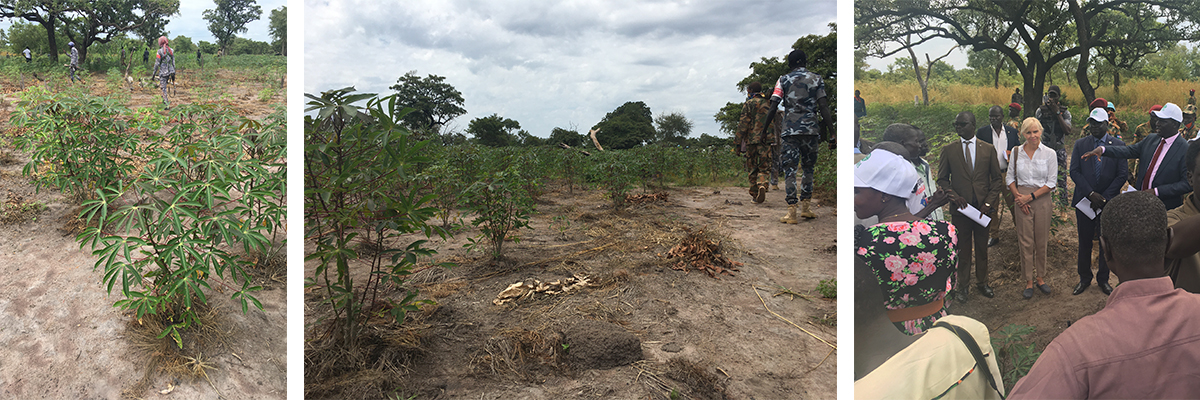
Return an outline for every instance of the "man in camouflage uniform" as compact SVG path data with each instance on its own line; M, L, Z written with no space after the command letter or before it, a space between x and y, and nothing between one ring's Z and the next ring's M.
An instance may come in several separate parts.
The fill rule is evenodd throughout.
M1051 85L1047 90L1045 101L1043 105L1037 108L1035 116L1043 126L1042 143L1056 152L1059 169L1057 176L1056 189L1058 193L1055 197L1057 204L1064 205L1070 203L1068 198L1070 194L1066 189L1066 179L1069 175L1067 167L1067 157L1064 146L1064 138L1069 137L1073 129L1071 123L1071 115L1066 106L1060 103L1061 89L1056 85Z
M79 71L81 69L79 63L79 55L78 50L73 42L69 42L68 45L70 47L69 56L70 61L69 65L70 75L71 82L73 83L78 79L82 84L82 78L76 76L76 71Z
M1133 131L1131 141L1126 144L1131 146L1142 140L1151 134L1155 133L1155 128L1157 124L1158 117L1153 112L1162 110L1162 105L1154 105L1149 109L1150 118L1148 122L1138 125ZM1128 159L1129 171L1137 171L1137 165L1138 159ZM1133 185L1136 179L1136 175L1132 172L1128 174L1128 180L1129 184Z
M1181 127L1181 131L1185 139L1192 140L1197 137L1198 126L1195 123L1197 116L1197 109L1195 105L1189 104L1183 110L1183 122Z
M1005 125L1006 125L1019 130L1019 126L1022 120L1020 117L1020 113L1022 108L1021 104L1014 102L1009 104L1009 109L1008 120Z
M1124 135L1131 133L1130 132L1126 122L1118 119L1115 112L1115 106L1112 102L1108 102L1106 108L1109 120L1109 124L1108 135L1118 138L1124 141L1130 139Z
M762 203L768 190L767 184L769 172L772 168L771 146L775 142L774 134L766 127L771 123L767 119L769 113L768 108L770 103L761 92L761 83L753 82L748 87L749 97L744 104L735 137L739 147L739 152L743 152L747 159L749 174L750 194L755 203Z
M806 70L807 55L801 50L793 50L788 56L788 64L791 71L779 78L772 94L767 120L772 120L781 101L784 107L781 158L785 180L786 200L789 206L788 214L779 220L784 223L797 224L797 202L802 204L801 217L808 219L817 217L811 208L813 173L817 159L819 146L822 141L828 141L830 149L835 149L833 120L829 108L823 79L819 75ZM798 202L795 180L798 164L803 170ZM819 111L820 119L816 118Z

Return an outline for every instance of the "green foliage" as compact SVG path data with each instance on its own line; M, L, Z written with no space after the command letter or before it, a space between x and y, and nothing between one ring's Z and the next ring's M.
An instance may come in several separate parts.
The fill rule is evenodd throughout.
M433 256L437 252L423 246L435 234L447 238L447 230L427 224L439 210L429 205L432 195L422 195L416 168L431 161L425 154L428 141L413 141L410 132L400 124L405 112L396 113L395 96L379 98L374 94L356 93L353 87L323 92L319 97L309 94L306 111L316 113L305 117L305 224L309 237L315 238L315 248L305 259L318 261L313 277L306 279L306 287L320 287L334 314L329 324L332 341L354 348L367 319L369 306L384 304L395 322L402 323L407 313L430 301L416 300L417 290L408 290L402 299L377 299L381 285L385 280L402 289L421 258ZM355 285L353 269L363 265L369 269L367 283ZM420 233L425 239L408 239L405 234ZM365 108L353 105L366 100ZM393 243L407 240L407 245Z
M256 20L261 16L261 7L257 5L255 0L214 0L216 8L203 11L203 17L208 23L208 29L217 40L218 47L228 49L236 34L247 32L246 24Z
M431 129L438 129L453 119L466 113L463 108L464 100L461 93L451 85L445 82L445 77L430 75L424 78L419 77L415 71L410 71L398 79L397 84L390 87L397 95L396 107L401 108L410 108L414 110L404 116L404 123L410 130Z
M499 147L517 144L518 140L515 134L516 130L520 129L520 125L517 121L499 116L497 113L490 116L473 119L469 124L466 132L474 136L476 141L481 145L493 147Z
M631 168L629 160L622 156L629 153L622 153L608 151L594 154L590 158L589 182L595 182L600 189L611 201L614 208L619 209L624 207L627 193L637 180L636 171Z
M572 147L579 147L587 140L584 135L580 134L575 130L569 130L558 127L554 127L545 144L554 145L562 143Z
M655 135L652 142L657 143L668 143L681 144L687 136L689 136L694 126L693 122L687 119L685 115L681 112L670 112L661 114L653 120L656 126Z
M994 333L994 337L991 340L993 349L998 356L998 364L1004 372L1003 377L1006 387L1011 387L1021 378L1025 376L1041 354L1037 349L1036 343L1026 343L1026 337L1036 331L1035 327L1015 324L1009 324Z
M31 161L23 167L23 174L31 177L37 189L50 185L75 198L86 198L94 195L96 189L110 186L129 178L134 170L134 160L131 155L137 152L142 145L129 131L140 127L157 129L157 124L129 111L112 99L83 95L76 96L65 92L52 93L43 86L35 86L24 91L11 120L12 124L30 129L27 134L16 138L15 146L30 153Z
M958 113L970 110L976 117L977 127L987 123L988 110L991 106L986 104L972 105L933 103L927 106L908 103L885 104L879 103L868 103L868 116L860 119L862 137L873 142L878 142L887 126L893 123L903 123L913 125L925 132L930 151L924 158L936 168L942 147L959 138L952 125Z
M242 146L248 139L240 133L248 129L283 131L281 117L270 127L247 119L240 125L210 128L194 124L179 124L154 140L161 146L147 151L148 163L131 182L118 181L99 189L97 198L84 203L82 217L95 225L86 227L78 238L82 245L90 245L98 257L94 268L104 271L103 282L110 292L119 284L126 299L115 302L118 307L135 310L138 319L150 314L164 314L170 323L159 337L171 336L180 347L180 332L199 322L192 302L208 302L204 290L211 290L211 276L222 278L221 285L233 291L232 296L246 313L250 304L261 309L261 303L251 294L261 286L253 286L245 268L254 264L232 251L236 248L245 254L270 251L273 242L267 236L283 225L285 214L284 200L286 168L282 161L286 146L283 134L273 135L274 140L258 158L248 157ZM224 279L240 282L240 287L229 285Z
M194 53L197 48L189 36L178 35L169 42L171 46L177 54L183 54Z
M476 216L471 222L482 231L479 238L471 238L467 247L475 248L482 244L485 239L490 246L490 255L497 260L503 258L503 243L522 228L529 228L529 218L534 209L533 201L526 189L525 183L515 165L506 169L490 173L467 189L464 198L468 207ZM519 243L519 237L513 236L511 240Z
M606 149L612 150L633 148L653 140L655 134L651 109L644 102L638 101L636 102L627 102L608 114L596 125L591 129L598 130L596 136L601 145Z
M259 55L270 55L275 54L275 50L269 43L257 41L239 37L235 37L231 41L227 48L226 55L248 55L252 54Z
M270 16L269 27L270 34L272 39L271 46L276 49L279 54L286 55L287 39L287 6L282 6L278 8L271 10Z
M831 279L821 280L816 288L817 292L824 298L837 299L837 285L836 278Z

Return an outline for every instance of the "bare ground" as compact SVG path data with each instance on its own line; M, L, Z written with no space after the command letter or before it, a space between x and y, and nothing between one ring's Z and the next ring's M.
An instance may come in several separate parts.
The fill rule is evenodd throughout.
M121 298L119 289L110 295L100 283L102 274L92 269L96 259L88 248L80 248L69 230L78 204L52 189L44 188L38 193L20 173L29 156L0 145L0 204L16 197L46 204L46 209L12 224L0 224L0 268L6 277L0 288L0 345L7 351L0 351L0 398L95 399L141 398L150 399L282 399L286 398L286 289L280 276L259 276L269 289L256 293L264 308L243 315L226 294L212 293L208 297L218 311L213 328L219 331L219 338L211 341L196 359L212 368L204 368L209 379L178 379L148 367L135 339L137 321L131 313L112 306ZM219 71L216 84L192 81L186 71L181 71L177 103L194 101L193 87L224 84L228 102L245 115L260 118L271 112L270 104L259 101L256 96L262 85L241 79L239 72ZM129 104L135 107L161 105L161 98L155 88L135 88ZM97 95L112 91L99 74L88 78L89 91ZM29 78L0 82L7 94L37 82ZM15 95L5 94L0 120L5 131ZM270 102L282 102L282 93ZM136 387L140 382L149 388L142 390Z
M821 280L835 278L835 210L830 206L816 208L819 218L787 226L777 220L786 210L782 191L771 191L763 204L753 204L744 187L668 189L669 198L616 211L596 192L558 190L540 197L532 229L519 232L520 243L506 243L506 260L496 263L460 248L477 230L462 231L446 242L437 242L438 260L458 262L456 269L430 269L413 276L423 294L438 301L408 323L418 344L397 352L388 352L389 345L380 345L368 363L390 356L403 361L402 367L351 371L317 382L306 378L306 394L312 398L373 398L416 395L422 399L569 399L669 399L673 390L682 398L777 399L833 398L836 392L836 328L817 320L836 321L836 301L822 298L814 290ZM732 277L712 278L702 272L674 270L665 255L691 231L701 230L720 245L720 252L741 265ZM510 284L531 278L547 282L578 275L590 276L599 285L559 295L537 296L498 306L491 301ZM323 325L314 321L327 315L328 306L320 303L320 287L306 289L306 370L323 355L311 345ZM598 354L623 355L640 353L640 361L608 368ZM381 322L369 325L377 332L397 332L405 329ZM636 338L634 349L622 347L624 334ZM775 296L784 288L809 297ZM314 262L306 262L306 277L313 274ZM565 216L570 224L554 220L555 216ZM608 335L590 334L608 328Z

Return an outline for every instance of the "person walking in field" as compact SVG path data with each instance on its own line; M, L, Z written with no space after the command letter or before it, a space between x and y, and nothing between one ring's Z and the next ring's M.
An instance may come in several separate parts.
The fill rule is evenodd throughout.
M176 71L173 50L168 45L168 40L164 35L157 40L160 47L156 54L156 59L153 76L157 76L159 79L165 108L169 110L170 106L169 100L167 96L167 86L168 80L174 81Z
M761 83L753 82L748 87L749 99L744 103L741 116L735 136L741 153L746 157L749 169L749 192L755 203L762 203L768 190L768 176L772 167L771 146L775 143L775 138L770 128L771 123L768 119L770 102L761 94Z
M830 149L835 149L834 126L826 97L825 84L821 76L806 69L807 55L797 48L788 55L788 64L791 71L779 78L772 94L767 120L772 120L780 103L784 105L781 158L785 180L786 200L789 207L788 214L780 219L781 223L797 224L797 203L803 205L799 217L810 219L818 217L811 209L811 201L813 186L813 176L820 143L828 140ZM797 196L796 175L798 165L803 171L799 196Z
M27 45L23 51L23 54L26 60L27 64L30 64L32 60L32 56L30 48Z
M70 64L69 62L70 77L72 84L78 79L82 84L82 79L76 76L76 71L80 70L79 63L79 57L78 50L73 42L69 42L68 45L70 49L69 52Z
M143 65L148 67L149 63L149 51L147 47L145 50L144 48L143 59Z

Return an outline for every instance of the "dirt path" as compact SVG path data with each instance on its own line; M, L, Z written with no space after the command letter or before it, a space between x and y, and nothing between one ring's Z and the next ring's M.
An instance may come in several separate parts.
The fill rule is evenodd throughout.
M29 157L0 146L0 152L11 155L0 162L0 203L14 196L39 201L48 207L33 220L0 225L0 269L5 277L0 289L0 348L0 399L118 399L144 377L147 368L130 338L129 325L138 323L131 313L112 306L122 298L119 287L110 295L101 284L102 273L92 270L96 258L61 229L78 206L55 190L44 188L38 194L20 172ZM161 374L152 375L148 390L129 392L129 396L148 399L218 399L218 392L226 399L286 399L286 288L281 281L256 295L264 309L242 314L226 294L211 293L208 298L222 311L219 328L228 334L224 344L215 354L202 354L211 384L203 379L178 382ZM131 99L136 107L153 104L161 98L137 93ZM265 115L270 106L262 104L243 109L248 114ZM103 81L94 75L90 82L94 94L103 90ZM6 130L11 104L0 117ZM168 395L159 392L175 386Z
M685 398L778 399L829 398L835 396L836 352L828 345L772 315L764 306L836 346L836 328L815 322L817 318L836 319L836 301L821 298L814 290L820 280L835 278L835 212L830 206L815 209L821 218L787 226L777 221L787 210L781 190L769 193L765 204L753 204L743 188L686 188L669 190L669 199L615 211L595 192L566 193L565 189L542 196L531 229L520 232L521 242L506 244L507 260L492 266L476 253L464 254L461 245L478 231L459 232L451 241L437 244L440 259L460 263L452 270L428 270L413 279L429 282L421 285L423 296L433 296L439 303L416 322L422 329L421 348L410 364L411 371L372 381L359 380L313 397L376 397L393 392L427 398L544 399L575 398L598 399L667 399L674 388ZM587 347L571 333L588 320L603 321L638 339L642 361L606 369L583 366L568 351L556 350L555 346ZM696 271L686 273L670 268L676 262L663 257L688 231L702 228L722 244L722 252L743 265L734 277L715 279ZM498 307L491 301L510 284L530 277L549 282L575 274L588 275L602 285L567 294L529 299ZM528 355L522 363L502 363L504 345L527 346ZM309 293L306 324L323 315ZM812 299L773 296L781 287L809 295ZM571 223L560 232L564 222L552 219L564 215ZM363 375L356 374L341 379L343 384ZM324 382L323 390L340 382Z

